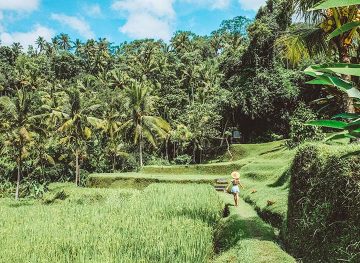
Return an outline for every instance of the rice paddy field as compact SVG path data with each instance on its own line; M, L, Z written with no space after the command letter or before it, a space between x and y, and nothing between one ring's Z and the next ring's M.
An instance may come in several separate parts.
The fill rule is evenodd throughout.
M76 189L66 185L55 186L42 202L24 202L16 203L12 200L2 199L0 205L0 262L16 263L21 262L141 262L206 262L213 257L213 235L214 227L222 215L223 203L212 187L208 185L200 185L152 184L143 191L115 189Z

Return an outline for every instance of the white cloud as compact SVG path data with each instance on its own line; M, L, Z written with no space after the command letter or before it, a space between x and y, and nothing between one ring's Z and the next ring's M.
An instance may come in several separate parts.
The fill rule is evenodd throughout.
M113 10L125 11L131 13L131 14L136 13L146 13L150 14L154 16L163 17L175 17L175 12L173 6L174 0L121 0L113 2L112 6Z
M230 3L230 0L215 0L217 1L212 1L211 7L214 9L224 9L228 7L229 7Z
M101 8L99 4L89 5L86 4L83 8L85 12L88 16L94 17L98 17L102 16L102 12Z
M128 35L133 38L149 38L162 39L166 41L171 38L172 30L172 24L176 15L173 5L175 0L117 0L112 5L112 9L120 12L127 20L125 24L119 28L119 31Z
M211 9L225 9L229 7L230 5L231 0L180 0L180 1L192 4L196 4L199 6L203 7L207 7Z
M55 32L53 29L45 27L39 24L35 25L34 29L28 32L11 32L13 33L4 32L0 33L0 39L2 44L5 45L10 45L16 42L18 42L25 48L27 48L29 44L30 45L34 45L37 38L40 36L44 37L45 40L50 41L53 36L54 36Z
M176 18L176 13L174 9L174 3L177 2L186 3L190 5L195 5L203 9L224 9L229 8L232 0L113 0L112 9L118 11L126 20L125 24L120 27L119 31L133 38L160 38L166 41L170 39L174 30L173 25ZM256 2L257 0L251 0Z
M95 38L95 35L91 29L88 23L84 20L74 16L69 16L62 14L56 14L54 13L50 15L52 19L57 21L63 24L64 25L68 26L79 33L82 37L90 39L91 38Z
M261 6L265 4L266 0L239 0L239 2L241 6L244 10L250 10L257 11Z
M128 17L127 21L124 26L120 27L119 30L123 33L128 35L133 38L153 38L157 39L170 40L172 32L169 23L149 14L145 13L134 13Z
M19 11L23 11L30 12L38 9L40 2L40 0L0 0L0 10Z

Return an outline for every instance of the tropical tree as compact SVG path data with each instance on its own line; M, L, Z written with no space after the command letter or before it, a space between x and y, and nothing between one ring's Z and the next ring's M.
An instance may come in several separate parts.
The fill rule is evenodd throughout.
M134 143L138 145L139 153L139 163L141 168L143 165L143 143L145 139L155 147L156 147L156 143L157 137L161 139L165 140L170 130L170 125L163 119L153 115L155 98L150 95L150 85L147 81L140 82L134 81L129 87L125 89L125 95L128 101L128 105L131 110L131 118L121 125L122 129L131 131L132 135L134 139Z
M32 116L31 106L33 93L25 88L17 89L15 96L12 98L5 96L0 97L0 118L1 122L0 127L0 131L5 134L6 139L5 143L13 149L14 157L17 164L17 175L15 197L16 201L19 197L20 182L22 178L22 165L24 160L29 154L28 150L31 145L33 136L32 134L36 129L34 125L34 116Z
M45 39L43 38L45 37L39 36L36 41L35 44L36 44L40 54L42 53L43 50L44 52L47 43Z
M70 38L68 34L61 33L58 37L59 45L61 49L68 51L71 47L71 42Z
M89 112L101 106L96 104L83 105L79 88L82 84L78 81L77 85L69 89L67 92L69 99L69 105L63 111L54 110L52 113L60 117L63 121L61 125L58 130L63 133L63 137L60 142L63 144L68 145L72 150L74 155L75 161L75 184L78 186L80 183L80 164L79 159L83 151L85 151L85 144L86 140L90 139L92 135L91 127L99 128L103 128L103 123L100 119L93 117L89 116Z

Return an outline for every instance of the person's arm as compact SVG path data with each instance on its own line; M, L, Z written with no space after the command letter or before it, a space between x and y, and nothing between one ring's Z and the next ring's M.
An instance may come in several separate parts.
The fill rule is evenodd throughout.
M241 183L240 181L239 184L242 189L246 189L245 188Z

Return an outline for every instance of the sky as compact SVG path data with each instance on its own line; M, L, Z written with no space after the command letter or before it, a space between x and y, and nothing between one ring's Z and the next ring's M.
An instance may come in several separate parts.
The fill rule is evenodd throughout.
M193 32L200 35L206 35L217 29L222 21L239 15L251 18L255 16L257 10L267 0L86 0L0 0L0 40L2 45L10 45L14 42L20 42L24 48L34 43L38 36L42 36L48 41L57 34L66 33L74 40L78 38L83 41L92 38L106 38L116 45L122 42L136 39L147 38L162 39L168 42L174 32L180 30Z

